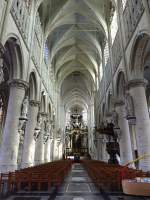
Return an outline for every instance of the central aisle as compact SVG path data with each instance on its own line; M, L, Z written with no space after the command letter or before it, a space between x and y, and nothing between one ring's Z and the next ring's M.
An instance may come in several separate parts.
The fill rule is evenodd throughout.
M103 199L100 193L96 188L92 182L88 175L84 169L81 164L73 164L72 169L69 175L65 181L63 185L59 190L57 194L55 199L58 200L103 200Z

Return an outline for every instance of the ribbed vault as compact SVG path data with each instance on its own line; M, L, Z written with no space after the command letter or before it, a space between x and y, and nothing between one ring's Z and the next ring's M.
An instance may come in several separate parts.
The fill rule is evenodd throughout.
M61 96L63 100L65 108L68 109L73 107L73 105L77 105L80 107L83 103L82 107L87 107L91 100L93 92L96 88L97 81L99 73L99 67L102 61L102 58L104 45L107 39L107 26L110 18L110 14L113 7L113 4L111 0L42 0L36 0L37 6L40 16L42 25L45 35L45 41L47 42L50 54L49 63L51 70L53 70L58 87L61 91Z

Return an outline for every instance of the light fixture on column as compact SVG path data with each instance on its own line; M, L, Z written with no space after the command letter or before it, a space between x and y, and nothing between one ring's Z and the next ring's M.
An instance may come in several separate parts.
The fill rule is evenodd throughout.
M37 118L37 124L34 130L34 136L35 142L39 136L41 132L42 119L41 114L38 114L38 118L37 116L38 120Z
M46 96L46 92L44 90L42 93L43 96Z
M121 135L121 131L119 126L115 126L113 129L114 131L114 139L115 139L117 140L115 141L120 140Z
M135 125L136 123L136 117L135 116L127 115L126 118L127 119L129 124L131 125Z
M48 140L50 136L50 134L46 132L45 133L43 136L43 139L45 145Z
M35 142L37 140L40 134L40 130L37 126L34 131L34 136Z
M18 131L25 130L26 123L28 119L23 117L20 117L19 120Z

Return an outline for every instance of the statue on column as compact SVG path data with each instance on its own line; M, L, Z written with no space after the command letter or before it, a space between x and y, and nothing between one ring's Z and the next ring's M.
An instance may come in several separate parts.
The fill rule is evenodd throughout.
M41 130L42 122L42 120L43 122L42 117L40 113L38 116L37 122L37 126L36 127L40 130Z
M48 134L49 132L49 136L51 133L51 128L52 128L50 123L47 119L46 126L46 130Z
M21 117L27 118L28 109L29 99L28 101L28 96L26 96L23 101L22 106L21 113Z
M4 77L3 66L0 61L0 84L4 81Z
M45 127L44 138L44 144L47 142L50 136L51 132L51 125L48 119L45 123Z
M26 96L23 101L21 111L21 115L19 119L18 130L20 137L20 142L23 142L24 138L26 124L27 120L28 106L28 97Z
M114 110L112 114L112 123L115 125L113 126L118 126L118 113Z
M37 124L35 128L34 137L34 138L36 141L39 136L41 131L42 123L43 122L41 114L38 114L37 120Z

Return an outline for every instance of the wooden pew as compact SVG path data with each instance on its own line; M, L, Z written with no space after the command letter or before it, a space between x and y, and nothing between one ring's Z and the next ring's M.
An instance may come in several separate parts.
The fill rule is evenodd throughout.
M7 173L7 177L8 191L10 192L17 191L21 190L25 188L29 190L30 192L32 189L32 185L35 184L38 191L40 191L42 188L42 184L45 183L48 185L48 190L50 190L52 185L58 187L61 185L64 179L68 173L71 167L72 162L67 160L63 160L61 161L56 161L32 167L24 168L26 169L17 170L8 174ZM6 175L2 174L1 175L1 180L0 184L2 185L3 184L4 176Z
M142 171L118 165L110 164L105 163L105 162L94 160L84 160L83 163L84 166L88 172L89 175L98 188L105 190L112 191L122 191L122 180L127 179L132 179L136 177L150 177L150 173L142 172Z

